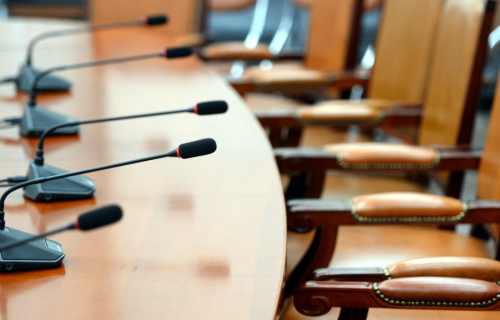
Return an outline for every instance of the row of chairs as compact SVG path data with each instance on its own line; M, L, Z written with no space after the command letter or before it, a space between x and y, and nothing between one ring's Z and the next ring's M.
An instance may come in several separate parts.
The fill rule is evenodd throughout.
M500 311L500 261L499 238L500 206L500 171L498 131L500 127L500 87L494 101L486 142L482 153L470 148L481 85L481 77L488 51L488 36L492 30L496 1L470 0L384 0L375 49L375 64L371 70L359 70L349 63L354 47L350 41L357 40L359 16L364 4L361 0L314 0L311 6L311 26L307 51L302 64L291 66L278 62L269 70L253 67L247 69L241 79L228 78L233 87L243 95L256 92L279 93L300 102L286 107L255 112L256 116L268 132L280 173L291 177L285 189L287 208L289 270L285 284L284 297L293 299L294 310L286 307L281 319L302 319L301 315L320 316L327 314L334 308L340 308L339 319L366 319L370 308L450 311L436 315L427 313L373 313L384 318L433 318L448 319L489 317L482 313L464 313L459 311ZM402 174L412 180L437 182L444 195L403 192L392 192L354 196L348 199L320 199L330 171L359 174ZM404 142L335 143L316 148L304 146L301 141L308 129L321 126L343 130L352 125L361 126L363 133L378 128ZM477 200L460 201L466 170L478 170ZM342 100L353 86L362 86L366 99ZM459 224L473 224L471 235L466 237L449 231ZM327 33L317 33L314 26L327 26Z

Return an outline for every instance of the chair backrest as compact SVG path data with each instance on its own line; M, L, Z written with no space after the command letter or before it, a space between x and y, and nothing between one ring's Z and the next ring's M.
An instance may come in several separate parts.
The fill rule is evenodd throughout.
M256 0L209 0L208 5L208 6L210 10L221 11L227 11L240 10L248 7L254 4Z
M306 8L311 8L315 0L293 0L298 6Z
M490 117L488 131L481 159L478 178L477 197L481 199L500 200L500 82L498 82L496 89L495 97Z
M368 88L367 97L373 99L385 99L393 101L400 101L410 103L422 103L424 99L425 89L432 54L436 28L444 0L384 0L382 14L375 49L375 60Z
M207 0L153 0L133 1L111 0L92 0L90 6L90 21L94 24L99 24L123 21L131 20L144 16L154 14L167 14L169 17L169 22L166 26L154 28L159 32L163 32L168 35L175 36L186 35L199 32L201 28L200 24L203 19L203 2Z
M352 69L355 63L356 49L359 35L360 23L360 19L362 12L363 0L313 0L311 8L311 12L309 36L304 62L306 67L311 69L332 72L337 72L346 69Z
M442 12L436 38L435 49L428 82L424 104L424 112L420 128L419 144L438 144L447 145L466 144L470 143L475 112L477 108L481 81L481 77L487 52L487 39L490 32L495 8L496 1L488 0L486 6L484 0L447 0Z

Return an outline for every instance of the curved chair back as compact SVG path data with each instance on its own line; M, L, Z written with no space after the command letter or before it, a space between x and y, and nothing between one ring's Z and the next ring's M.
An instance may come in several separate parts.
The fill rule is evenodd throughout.
M486 57L487 43L487 38L490 32L496 2L489 0L486 5L484 0L447 0L442 12L439 26L437 30L435 47L424 104L424 112L420 128L419 143L424 144L456 145L456 144L470 144L473 122L478 102L482 71Z
M304 59L305 66L309 69L332 72L336 72L348 69L353 68L355 62L349 61L350 56L355 59L360 25L360 19L362 11L363 0L312 0L309 37L307 47L307 51Z
M424 97L426 84L433 47L435 32L442 7L443 0L385 0L383 4L382 15L375 47L375 62L373 67L368 89L368 98L375 99L381 99L411 103L422 103Z

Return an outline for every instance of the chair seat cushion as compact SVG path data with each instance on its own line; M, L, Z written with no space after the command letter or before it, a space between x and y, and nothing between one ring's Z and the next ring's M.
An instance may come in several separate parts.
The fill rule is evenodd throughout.
M250 49L244 46L243 42L224 42L210 45L204 48L201 52L202 57L209 60L259 60L272 59L276 57L269 52L269 48L265 45L259 44L254 48Z

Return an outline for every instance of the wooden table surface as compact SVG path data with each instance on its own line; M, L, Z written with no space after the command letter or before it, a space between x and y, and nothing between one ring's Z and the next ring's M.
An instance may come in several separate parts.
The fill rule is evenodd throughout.
M81 120L184 108L201 101L223 99L229 103L229 112L225 115L205 117L187 114L82 126L80 136L49 138L46 142L46 163L68 170L77 170L166 152L185 142L210 137L217 141L218 150L210 156L186 160L170 158L89 174L97 186L95 197L89 200L51 203L36 203L24 198L21 191L14 192L6 201L6 226L32 233L39 233L65 224L78 214L102 205L119 204L124 210L124 219L115 225L91 232L68 232L48 237L61 243L67 255L61 267L48 270L0 274L0 319L273 319L276 313L284 271L286 242L285 213L283 194L271 148L263 131L241 98L214 72L205 67L196 57L186 59L166 61L160 58L145 61L60 72L75 84L71 93L39 95L38 103L52 110L74 116ZM169 45L169 39L142 28L132 29L48 40L39 46L34 61L38 68L102 59L155 52ZM24 57L28 39L43 31L81 24L65 22L17 19L0 21L0 77L15 75ZM0 130L0 177L25 175L29 161L34 157L37 140L20 137L18 129ZM0 118L20 116L28 96L16 93L12 85L2 85L0 89Z

